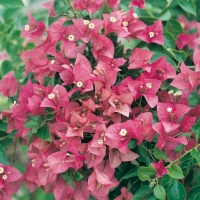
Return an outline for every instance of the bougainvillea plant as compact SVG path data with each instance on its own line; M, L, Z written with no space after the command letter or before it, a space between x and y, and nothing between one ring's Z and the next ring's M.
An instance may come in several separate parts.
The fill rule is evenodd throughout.
M28 78L22 81L16 79L14 71L10 70L2 77L0 84L0 93L14 101L10 109L2 111L1 116L2 120L1 125L6 122L9 139L14 138L24 145L28 147L27 155L30 160L23 175L7 160L4 149L5 143L0 145L0 199L12 200L12 194L17 192L22 182L33 192L38 186L47 193L53 193L56 200L72 199L79 200L95 199L100 200L113 199L120 200L124 199L143 200L165 199L196 200L200 199L200 104L200 23L196 21L189 21L182 13L187 12L190 20L196 13L196 6L193 0L166 1L162 10L156 10L151 13L147 8L151 8L155 5L141 0L123 1L117 0L55 0L44 4L50 15L48 26L41 20L37 21L31 13L28 14L29 20L24 26L21 32L21 37L25 38L35 44L35 48L18 52L25 66L25 74ZM170 10L176 7L181 14L178 19L173 19ZM4 135L2 141L8 136Z

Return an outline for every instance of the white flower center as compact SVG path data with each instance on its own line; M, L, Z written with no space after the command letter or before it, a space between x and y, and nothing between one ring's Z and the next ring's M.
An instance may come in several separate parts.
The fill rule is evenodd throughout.
M146 84L147 88L151 89L152 87L152 83L148 83Z
M153 32L149 32L149 36L150 38L154 37L155 33Z
M172 108L170 107L169 107L166 109L168 110L166 111L171 113L172 112Z
M76 83L77 87L79 87L79 88L83 86L83 84L80 80L78 83L77 81L77 85Z
M121 24L123 24L123 26L127 27L128 26L128 22L126 21L125 21Z
M135 13L133 13L133 16L134 18L138 18L138 15Z
M1 175L4 171L4 168L2 167L0 167L0 173Z
M56 95L52 93L51 92L48 96L49 99L53 99L55 96Z
M174 92L175 91L172 90L168 91L168 95L169 93L170 95L174 93Z
M98 144L102 145L103 144L103 140L101 139L99 139L98 142Z
M8 178L7 175L4 174L2 177L3 180L6 180Z
M30 29L29 25L25 25L24 29L26 30L24 31L28 31Z
M180 91L176 91L178 92L174 93L174 96L181 96L182 94L182 92Z
M110 18L110 22L116 22L116 18L112 16Z
M75 37L74 38L74 34L73 36L72 34L68 36L68 40L71 41L73 41Z
M95 28L95 24L94 23L90 23L89 26L90 29L94 29Z
M55 62L55 60L51 60L51 64L54 64Z
M122 136L126 136L127 132L127 130L125 129L121 129L119 134Z
M84 25L86 25L90 23L89 20L85 20L83 21Z

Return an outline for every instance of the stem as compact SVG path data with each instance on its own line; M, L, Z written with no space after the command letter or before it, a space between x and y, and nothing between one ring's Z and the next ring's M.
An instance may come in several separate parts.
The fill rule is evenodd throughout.
M3 136L5 137L1 137L0 140L0 141L4 140L8 137L10 136Z
M131 188L139 179L138 179L132 183L127 189L128 192Z
M148 152L150 155L154 162L156 162L156 161L153 156L151 152L152 151L146 148L146 147L142 145L143 148L147 151L148 151Z
M141 106L142 102L142 97L140 97L139 105L140 109L141 114L142 112L142 104Z
M70 2L70 0L67 0L67 1L70 6L75 18L77 18L76 14Z
M15 140L14 147L14 149L12 157L12 166L14 166L15 160L15 156L17 144L17 140Z
M198 149L196 148L200 147L200 144L198 144L198 145L191 149L187 151L177 159L173 161L168 165L167 164L166 168L170 168L172 164L176 163L177 162L182 158L189 153L194 149Z

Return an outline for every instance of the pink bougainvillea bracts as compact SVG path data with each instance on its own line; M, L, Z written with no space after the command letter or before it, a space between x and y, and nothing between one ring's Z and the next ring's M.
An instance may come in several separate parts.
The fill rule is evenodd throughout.
M162 199L170 198L170 192L182 187L174 187L181 184L188 185L188 191L198 180L188 183L188 177L198 172L199 157L200 95L200 53L199 46L200 24L194 21L190 23L184 16L180 17L180 23L172 18L168 22L169 11L173 5L169 0L165 11L160 13L161 8L154 10L154 5L144 0L133 0L128 2L117 0L53 0L42 5L49 11L49 26L45 25L43 21L36 21L30 11L27 24L22 28L21 37L30 38L35 46L30 49L25 44L18 54L23 62L26 79L15 80L19 74L6 68L6 61L2 65L0 76L0 93L7 98L13 104L1 109L0 119L1 131L5 129L7 133L3 135L2 142L6 138L18 139L22 144L28 147L26 153L29 159L26 165L23 176L12 166L0 164L0 198L8 200L12 198L12 194L17 192L22 181L32 193L38 186L47 193L52 193L56 200L84 200L93 199L98 200ZM191 164L186 170L185 165L186 161ZM0 150L6 142L1 143L0 136ZM194 171L191 166L196 166ZM5 163L10 164L6 159Z

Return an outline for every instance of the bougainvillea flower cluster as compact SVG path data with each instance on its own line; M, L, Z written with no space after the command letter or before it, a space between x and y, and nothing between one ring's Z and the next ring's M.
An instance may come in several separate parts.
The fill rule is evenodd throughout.
M194 70L189 68L184 62L180 62L180 70L176 70L175 66L164 56L154 57L154 52L149 48L136 47L130 51L120 44L124 41L133 39L145 44L161 46L165 44L162 21L160 19L150 24L145 24L134 11L133 6L145 9L145 1L131 1L129 11L117 9L120 1L107 1L75 0L70 5L72 17L64 16L51 24L48 28L42 21L36 21L30 12L29 20L21 32L21 37L32 38L44 38L43 43L30 50L23 52L21 58L26 66L26 75L32 73L32 78L25 84L19 87L13 71L6 74L0 82L0 92L5 96L14 96L19 89L19 94L17 100L10 110L5 110L1 113L8 121L7 133L17 130L16 138L21 138L23 144L29 146L27 155L30 160L23 176L12 167L0 165L0 195L7 195L6 200L17 190L22 180L32 193L38 186L48 193L53 193L56 200L70 199L87 200L91 196L100 200L108 199L109 192L118 187L122 180L117 179L118 167L127 162L136 163L141 154L132 150L130 146L135 140L137 146L143 146L144 142L154 145L157 150L165 152L167 159L162 159L155 161L150 165L155 177L159 178L168 173L167 163L175 160L181 156L174 150L181 145L190 145L190 150L195 144L189 140L191 130L199 116L199 106L191 108L188 102L190 94L199 89L200 81L200 51L198 47L198 31L192 34L184 33L178 35L176 45L179 50L185 47L194 48ZM129 186L119 188L120 193L115 199L131 199L133 195L130 190ZM50 12L51 17L57 16L54 1L43 4ZM114 9L104 13L99 19L94 13L105 6ZM196 27L199 32L199 24L197 23Z

